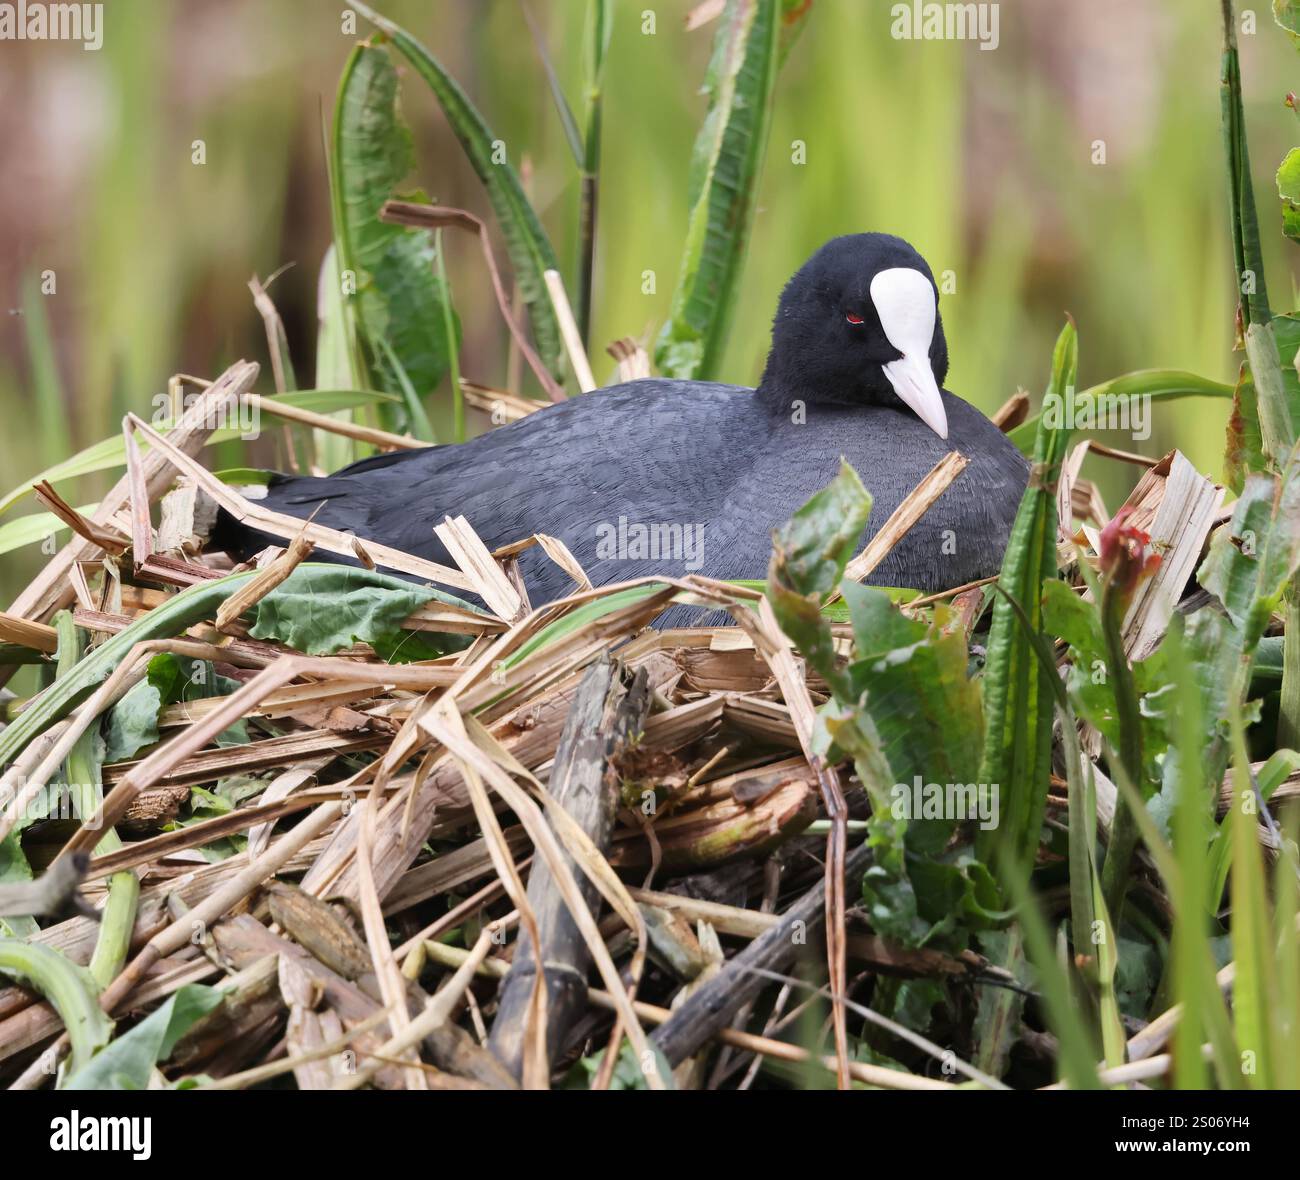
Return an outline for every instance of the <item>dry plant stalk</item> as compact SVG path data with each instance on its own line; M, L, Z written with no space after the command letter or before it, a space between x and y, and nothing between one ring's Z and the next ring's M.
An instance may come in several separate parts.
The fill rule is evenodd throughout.
M312 552L314 546L301 531L283 552L253 579L230 596L217 611L215 625L218 631L225 631L246 612L250 610L270 592L285 581L299 564Z
M968 464L968 460L957 451L948 453L903 500L872 538L862 552L852 559L845 568L845 578L859 582L868 576L947 489Z
M581 391L585 393L594 390L597 386L560 273L556 270L548 269L543 275L560 328L563 341Z

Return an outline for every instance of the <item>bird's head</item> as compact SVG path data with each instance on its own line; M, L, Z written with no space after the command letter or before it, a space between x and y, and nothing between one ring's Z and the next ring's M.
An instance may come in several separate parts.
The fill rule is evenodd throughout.
M791 278L781 295L773 324L772 345L763 379L764 390L779 397L834 404L903 404L944 439L949 429L940 391L948 369L947 346L937 305L937 288L927 262L903 239L879 232L836 237L820 248Z

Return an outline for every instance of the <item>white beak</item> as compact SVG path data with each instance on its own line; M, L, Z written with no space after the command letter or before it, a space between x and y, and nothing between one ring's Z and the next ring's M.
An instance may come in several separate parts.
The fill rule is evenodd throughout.
M928 355L904 354L903 358L884 364L883 370L899 398L928 426L941 438L947 440L948 426L941 393L936 381Z
M929 358L937 314L935 291L925 275L912 268L890 268L876 273L870 284L870 294L887 339L903 356L882 366L883 370L899 398L941 438L947 440L948 428L945 409Z

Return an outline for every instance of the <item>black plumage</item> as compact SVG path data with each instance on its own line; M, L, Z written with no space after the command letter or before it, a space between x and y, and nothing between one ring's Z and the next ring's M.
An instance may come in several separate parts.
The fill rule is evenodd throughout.
M877 568L869 581L936 592L996 572L1027 477L1027 463L986 416L950 392L941 393L948 438L939 437L934 407L947 370L947 343L936 311L924 366L934 374L927 426L896 393L905 352L891 343L875 300L912 299L921 281L900 271L921 272L938 298L928 266L906 242L888 235L860 234L828 242L786 285L774 320L772 347L759 389L704 382L649 379L613 386L544 409L465 443L376 456L324 478L276 477L264 503L274 510L315 520L439 562L450 562L432 527L447 514L463 514L490 548L542 532L561 538L597 585L653 574L701 573L722 579L765 577L771 550L771 531L835 476L842 456L854 467L875 500L866 541L935 463L955 448L970 464ZM521 570L535 605L562 596L573 587L569 578L535 547L522 554ZM239 553L251 552L267 540L226 520L219 542ZM913 329L887 309L894 339Z

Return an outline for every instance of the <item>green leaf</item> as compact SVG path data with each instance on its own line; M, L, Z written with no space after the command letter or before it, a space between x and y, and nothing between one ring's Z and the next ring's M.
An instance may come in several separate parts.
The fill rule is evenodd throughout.
M389 342L382 336L376 336L373 341L385 360L399 386L408 429L414 436L431 443L436 443L436 436L420 395L412 383L411 379ZM449 306L450 294L443 283L443 325L447 324L449 314L453 321L448 332L444 332L444 340L459 341L459 324ZM438 266L441 272L441 259Z
M278 473L265 469L241 467L223 469L212 473L215 478L228 485L235 486L267 486Z
M870 516L871 498L851 467L844 463L837 477L776 531L766 590L778 623L831 688L834 699L818 713L817 746L834 758L849 756L873 806L868 830L875 857L863 880L863 899L875 931L913 947L957 928L997 921L998 895L986 870L965 851L946 852L956 819L947 808L949 783L960 784L973 814L981 805L974 779L983 725L978 690L967 678L968 657L962 633L942 634L942 612L936 612L936 627L904 618L886 592L844 580L844 572ZM856 637L856 661L845 669L836 651L821 599L838 586L845 600ZM915 807L914 779L926 790L936 777L945 807L939 816Z
M1233 397L1233 410L1228 424L1225 448L1225 480L1234 492L1240 495L1246 475L1251 472L1267 472L1274 468L1266 453L1259 413L1258 398L1250 364L1244 364ZM1280 376L1287 406L1287 418L1293 422L1300 422L1300 376L1296 369L1297 355L1300 350L1300 317L1289 314L1276 316L1272 323L1272 333L1280 364ZM1271 373L1274 366L1267 362Z
M864 699L881 741L882 751L909 805L914 803L914 789L969 787L970 819L974 819L982 802L991 823L998 817L986 807L991 799L978 800L978 777L983 739L983 716L979 685L968 677L969 660L964 632L959 628L945 632L943 612L937 612L932 624L906 618L883 592L848 581L842 590L849 605L855 640L855 661L850 667L854 692ZM953 814L920 815L911 806L906 843L911 850L930 855L942 853L956 825Z
M1271 754L1264 764L1256 773L1256 780L1262 800L1268 801L1276 789L1292 775L1300 771L1300 752L1288 749L1278 749Z
M1150 398L1153 403L1190 397L1228 398L1234 396L1232 386L1180 370L1151 369L1137 371L1122 375L1073 395L1073 405L1077 414L1081 415L1091 411L1094 419L1099 421L1108 405L1122 413L1122 400L1131 397ZM1007 434L1011 441L1026 454L1031 454L1036 440L1041 419L1040 413L1027 420Z
M456 82L427 48L401 27L358 0L350 5L388 36L429 87L442 108L473 169L484 186L497 218L528 313L536 346L547 367L558 376L562 369L563 357L560 334L543 276L545 270L559 269L554 250L511 164L498 154L501 142Z
M980 988L972 1031L977 1048L974 1064L998 1078L1005 1074L1010 1051L1020 1039L1021 1016L1026 999L1020 991L1001 987ZM997 965L1024 986L1028 984L1022 933L1019 924L1011 924L1007 929L980 932L976 945L989 961Z
M1240 66L1232 3L1224 3L1222 12L1224 25L1221 67L1221 120L1229 185L1231 223L1235 268L1235 287L1238 293L1243 326L1266 325L1272 318L1268 303L1256 208L1254 198L1243 104Z
M1043 625L1045 632L1065 640L1070 645L1070 665L1067 680L1071 701L1078 715L1095 727L1115 749L1120 749L1120 724L1112 679L1107 670L1107 651L1099 606L1075 592L1066 583L1053 579L1043 586ZM1160 764L1168 744L1168 674L1162 651L1158 649L1146 658L1131 665L1135 686L1142 699L1141 717L1146 780L1158 781Z
M1242 1062L1250 1058L1255 1068L1243 1071L1246 1083L1251 1089L1273 1089L1274 1054L1282 1047L1273 1027L1271 1009L1277 988L1263 861L1258 832L1258 819L1244 734L1244 720L1238 705L1231 714L1233 801L1225 820L1233 852L1230 878L1233 958L1236 967L1232 992L1233 1025Z
M1300 241L1300 148L1293 148L1288 153L1278 170L1276 180L1282 204L1283 232L1294 241Z
M827 487L813 496L789 521L774 532L767 593L780 626L810 662L826 679L841 702L855 701L850 680L838 664L829 623L822 613L821 602L839 583L870 516L872 499L851 466L842 461L840 472Z
M164 1004L129 1031L114 1040L99 1052L82 1068L72 1074L62 1088L68 1090L134 1091L146 1089L155 1065L167 1059L180 1039L201 1019L223 1002L223 995L218 989L188 983L168 998Z
M360 374L353 371L352 354L350 343L350 318L342 296L341 271L336 245L332 241L323 254L317 278L317 338L315 366L317 384L345 386L363 381ZM342 201L334 171L330 169L332 217L342 218Z
M316 384L321 385L361 386L371 383L364 371L364 359L358 337L354 300L344 298L342 272L345 267L336 242L331 242L323 254L317 282ZM326 471L337 470L365 454L356 441L328 430L314 429L310 436L316 464ZM328 163L332 223L343 223L343 202L338 172L332 165L332 154L327 140L325 147ZM332 415L338 420L355 423L357 413L344 407Z
M398 194L398 187L414 167L412 137L397 111L397 74L386 48L358 45L353 51L340 80L332 145L332 166L339 192L339 223L333 227L345 265L357 273L357 319L372 371L387 389L401 391L404 378L421 398L431 392L446 372L448 361L442 327L447 292L434 270L434 243L429 231L388 224L378 218L384 202ZM422 429L426 441L431 435L422 407L413 412L408 405L409 427ZM423 194L414 193L410 199L424 200Z
M868 841L876 851L863 882L864 899L874 930L916 946L930 929L918 912L915 893L907 875L904 839L908 822L892 813L891 785L895 780L881 747L881 741L871 717L855 694L851 677L839 663L828 619L822 613L821 600L839 584L870 513L872 499L851 467L844 462L835 480L796 512L793 518L774 532L774 549L767 580L767 595L780 627L831 687L833 698L818 714L819 744L850 758L872 804Z
M1008 869L1005 874L1012 900L1015 904L1028 960L1035 968L1040 1004L1059 1043L1059 1068L1070 1089L1101 1089L1096 1068L1097 1051L1087 1023L1080 1020L1068 977L1053 950L1052 940L1038 900L1030 889L1030 864L1025 864Z
M1245 330L1245 345L1262 439L1262 451L1272 470L1278 469L1284 461L1294 442L1293 417L1288 395L1288 371L1294 379L1294 371L1289 369L1284 372L1276 327L1278 320L1266 323L1250 324Z
M1300 474L1292 470L1284 480L1258 475L1249 478L1235 506L1230 523L1214 530L1205 560L1197 572L1198 583L1220 600L1235 625L1244 629L1244 645L1252 654L1272 614L1280 605L1287 582L1300 564Z
M47 297L42 293L40 277L33 269L26 274L22 286L22 321L31 378L30 403L36 413L32 441L42 447L43 455L65 454L71 447L70 417L59 372L57 356L46 311Z
M1300 567L1300 473L1292 466L1284 477L1250 475L1228 523L1212 532L1206 557L1197 572L1197 582L1222 603L1222 609L1203 607L1187 618L1185 629L1186 663L1199 689L1204 730L1197 774L1210 784L1221 781L1228 764L1229 744L1224 722L1234 708L1242 708L1256 650L1274 612L1280 608L1287 585ZM1181 771L1178 749L1169 749L1162 771L1162 812L1171 811ZM1164 649L1177 641L1168 635L1151 658L1164 657ZM1167 671L1168 691L1176 696L1177 680ZM1168 711L1167 726L1178 720L1175 706Z
M105 762L112 763L131 759L140 750L158 742L161 736L158 725L159 715L163 705L157 688L147 676L122 697L110 711L105 727L106 741Z
M772 563L780 565L785 583L801 595L823 597L836 588L869 520L873 500L851 465L842 460L840 470L834 480L795 512L790 521L775 531Z
M583 73L583 136L578 157L580 181L577 264L574 303L574 314L583 344L589 346L593 275L596 240L601 166L603 114L603 74L613 29L613 0L588 0L584 34Z
M359 642L372 643L393 637L407 617L431 601L453 602L457 601L430 588L372 572L337 566L305 570L300 566L287 579L258 602L251 612L254 620L250 633L254 638L276 640L309 655L328 655Z
M1236 285L1239 297L1239 312L1252 378L1251 390L1262 437L1262 453L1276 470L1294 443L1294 418L1290 408L1267 294L1263 258L1252 181L1242 95L1242 86L1232 3L1223 3L1223 48L1221 78L1221 116L1228 174Z
M145 679L138 683L113 706L105 724L106 750L103 761L110 763L131 759L141 750L158 742L160 738L159 722L163 708L181 701L207 698L237 688L238 684L217 676L210 663L203 661L183 661L171 653L161 653L151 659ZM248 740L244 723L240 722L218 736L216 742L221 745L240 744Z
M544 70L554 106L576 165L581 169L584 163L585 151L582 135L551 58L542 32L538 27L528 5L521 5L535 48Z
M629 1042L623 1039L608 1086L609 1090L648 1090L645 1075ZM603 1049L590 1056L580 1058L569 1070L560 1087L567 1090L589 1090L600 1071L607 1050ZM662 1077L671 1077L672 1070L653 1041L649 1041Z
M66 531L69 526L52 513L40 512L21 517L0 526L0 556L28 545L40 543L49 537ZM96 508L95 504L75 509L83 515L92 515Z
M730 0L716 36L704 88L709 106L692 153L688 201L690 209L685 248L668 320L657 341L655 358L660 371L667 377L711 379L718 373L751 230L762 163L770 127L778 59L778 0Z
M50 946L0 938L0 974L35 990L46 998L62 1020L71 1044L69 1067L74 1073L82 1068L99 1048L107 1043L112 1033L113 1023L100 1007L98 990L88 970L72 962Z
M1176 700L1173 716L1171 771L1168 788L1172 804L1169 827L1177 870L1166 883L1175 914L1170 943L1169 975L1172 983L1172 999L1183 1006L1184 1017L1179 1023L1173 1043L1176 1085L1182 1089L1204 1089L1208 1077L1201 1047L1207 1039L1212 1043L1223 1084L1229 1087L1240 1071L1231 1046L1230 1024L1222 995L1214 979L1215 967L1210 946L1211 918L1218 911L1223 885L1209 901L1210 881L1216 876L1210 838L1220 835L1214 827L1215 797L1218 779L1209 780L1201 757L1206 745L1201 693L1190 665L1177 615L1162 646L1171 669ZM1219 847L1231 845L1224 831Z
M1053 427L1045 420L1040 423L1029 482L1014 523L998 584L1003 592L995 603L987 648L984 691L986 738L979 782L999 791L1002 816L997 832L980 832L976 847L981 859L988 863L996 851L997 865L1004 879L1034 861L1051 771L1051 735L1054 709L1053 688L1034 651L1034 635L1041 633L1043 583L1057 576L1057 528L1056 487L1071 431L1065 425ZM1063 399L1075 382L1078 360L1076 331L1071 321L1062 331L1055 347L1048 395ZM1027 634L1016 617L1012 602L1020 604L1029 625Z
M330 413L369 406L381 406L396 401L394 395L385 391L335 388L292 391L265 398L268 402L277 403L321 413Z
M596 598L577 607L544 628L523 643L503 661L503 667L508 668L518 665L534 653L599 619L618 610L626 608L660 593L664 588L663 584L653 582Z
M19 827L0 840L0 885L21 883L33 880L34 875L21 846L20 835L22 826L21 821ZM0 915L0 937L29 938L39 933L39 925L31 915Z

